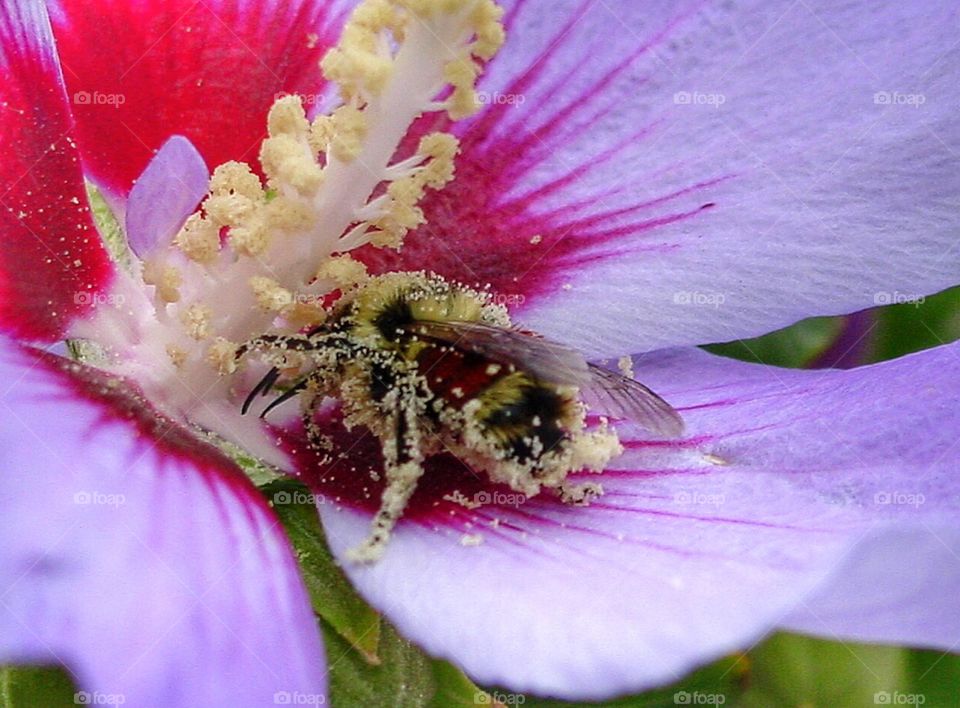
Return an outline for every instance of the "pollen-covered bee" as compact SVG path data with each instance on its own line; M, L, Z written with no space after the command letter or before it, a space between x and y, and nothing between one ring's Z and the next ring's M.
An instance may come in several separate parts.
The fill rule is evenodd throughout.
M250 393L242 407L245 414L258 394L284 390L260 415L299 395L307 433L315 447L330 448L314 423L314 413L324 396L340 399L346 427L364 426L379 438L383 452L386 485L367 540L351 554L355 561L378 559L417 485L426 457L448 450L491 479L530 497L545 487L555 489L565 502L583 504L601 492L599 484L571 484L567 475L582 470L599 471L622 450L614 431L604 421L590 429L586 424L587 401L596 402L610 417L629 418L660 436L678 436L683 430L682 418L669 404L639 382L587 362L577 351L512 326L506 309L492 302L490 295L430 274L404 272L371 277L335 302L325 323L301 335L264 335L242 345L236 356L259 349L273 368ZM288 379L286 390L277 385Z

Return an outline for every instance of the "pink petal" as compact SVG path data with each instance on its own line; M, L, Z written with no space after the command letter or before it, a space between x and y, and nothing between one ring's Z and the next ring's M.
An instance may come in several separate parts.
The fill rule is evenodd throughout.
M273 705L277 692L325 698L325 664L318 629L291 551L276 518L241 472L222 454L157 413L124 383L56 356L4 345L0 349L5 424L0 430L0 536L6 540L0 549L0 662L64 663L81 691L124 697L126 706Z
M0 255L0 329L18 337L47 341L56 339L73 317L90 312L97 291L106 285L113 270L92 223L71 132L71 122L46 13L42 3L16 0L0 6L0 148L4 157L0 163L0 237L4 243Z
M960 482L955 473L958 461L960 345L951 345L871 367L851 370L798 371L735 362L694 350L675 350L641 360L637 374L683 411L689 436L679 441L652 441L630 424L617 425L628 451L598 478L606 493L586 508L567 507L545 494L525 501L505 488L492 489L453 458L436 459L381 561L371 566L344 566L361 593L427 651L455 661L479 682L568 699L600 699L676 680L692 668L750 644L779 625L856 639L905 642L949 649L960 634L955 598L960 586ZM331 500L319 507L332 547L339 555L364 538L378 490L364 472L378 461L369 455L369 438L355 440L347 458L309 479ZM470 509L449 500L455 490L471 501L493 500L500 503ZM918 581L894 588L911 548L909 574Z
M478 117L461 128L463 147L454 184L427 199L428 225L411 235L401 256L375 252L369 258L382 267L429 268L456 279L491 284L504 301L517 303L523 324L601 355L755 336L811 315L843 313L936 291L960 281L958 259L949 257L956 240L956 194L960 191L958 97L960 50L956 45L957 6L950 2L753 2L735 5L701 1L616 4L570 0L549 5L517 1L508 12L508 40L480 87L488 105Z
M338 36L344 10L341 3L306 0L269 5L241 0L194 1L190 0L136 0L120 3L107 0L78 0L63 4L54 15L54 27L78 124L78 139L88 173L114 192L124 196L157 149L172 135L179 134L191 140L211 167L229 160L254 160L264 133L266 112L280 92L301 93L311 103L324 86L317 62Z

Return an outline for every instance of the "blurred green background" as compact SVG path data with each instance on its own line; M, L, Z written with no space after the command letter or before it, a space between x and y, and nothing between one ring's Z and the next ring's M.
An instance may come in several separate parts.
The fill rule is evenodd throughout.
M880 705L960 707L960 656L941 652L836 642L780 633L738 655L730 656L698 671L676 684L653 692L596 705L625 707L704 706L855 708ZM543 700L490 687L480 690L451 665L430 659L404 640L355 595L327 551L313 506L283 505L275 508L296 547L311 598L325 634L331 671L330 705L339 707L426 706L437 708L484 705L569 706L574 704ZM811 319L757 339L707 346L709 351L748 361L791 367L853 366L884 360L960 339L960 287L916 302L884 307L845 317ZM10 668L0 669L0 707L73 706L77 704L68 674L56 668ZM268 499L278 490L295 485L288 481L268 481L261 487Z

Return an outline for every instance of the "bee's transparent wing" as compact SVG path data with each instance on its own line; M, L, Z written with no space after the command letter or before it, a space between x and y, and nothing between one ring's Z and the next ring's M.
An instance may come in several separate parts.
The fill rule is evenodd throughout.
M646 386L632 379L594 364L588 364L591 381L583 387L584 394L595 401L604 412L614 417L630 419L652 432L668 437L679 437L684 431L684 420L674 408Z
M406 328L413 334L424 336L447 343L456 348L477 353L492 361L513 364L541 380L562 385L584 386L591 382L593 378L587 363L582 354L566 346L543 338L538 335L520 330L499 327L479 322L452 321L440 322L419 320Z

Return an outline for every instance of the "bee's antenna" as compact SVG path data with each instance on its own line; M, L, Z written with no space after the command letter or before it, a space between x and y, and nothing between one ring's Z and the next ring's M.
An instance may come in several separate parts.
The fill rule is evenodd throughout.
M271 402L260 414L260 418L264 418L268 413L278 406L299 394L306 386L306 382L305 380L298 383Z
M279 377L280 373L279 369L273 367L259 382L251 391L246 398L242 406L241 411L244 416L247 413L258 393L266 396Z

